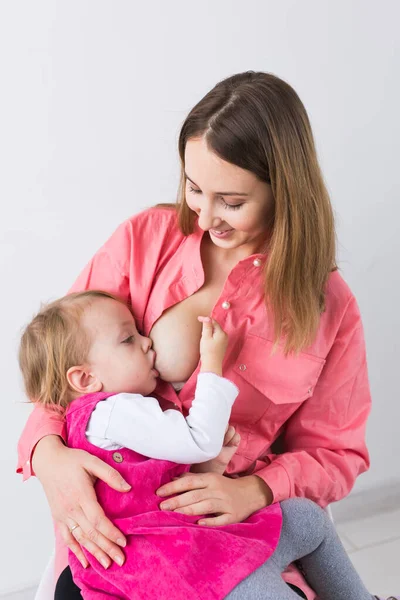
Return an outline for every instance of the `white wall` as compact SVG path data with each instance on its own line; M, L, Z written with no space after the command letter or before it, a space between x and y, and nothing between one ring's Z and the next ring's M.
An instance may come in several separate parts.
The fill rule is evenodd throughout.
M400 454L398 373L400 289L398 271L400 255L398 162L399 158L399 54L398 27L400 12L398 0L365 1L213 0L190 1L36 0L0 0L0 275L2 283L1 352L4 416L0 447L1 505L0 592L36 581L51 549L52 534L44 495L35 479L24 485L14 473L17 438L29 412L20 385L16 357L19 331L43 301L63 294L94 251L122 220L146 205L174 200L177 183L177 132L186 112L220 78L248 69L271 71L288 80L296 88L309 111L337 216L341 268L359 301L365 322L374 405L368 435L372 459L372 470L359 480L358 489L378 486L400 475L398 458Z

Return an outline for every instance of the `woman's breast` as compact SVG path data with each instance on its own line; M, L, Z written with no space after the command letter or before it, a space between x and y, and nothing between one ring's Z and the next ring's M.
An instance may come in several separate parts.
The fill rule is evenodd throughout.
M186 381L196 369L200 357L199 348L201 333L201 324L196 317L210 314L213 304L213 299L206 293L200 291L166 310L153 325L149 334L153 342L153 347L156 352L156 361L155 365L160 374L161 379L168 382L179 382Z

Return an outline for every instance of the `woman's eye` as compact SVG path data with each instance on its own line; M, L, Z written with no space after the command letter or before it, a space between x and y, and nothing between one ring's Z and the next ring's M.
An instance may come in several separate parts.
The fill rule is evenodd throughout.
M235 205L229 204L225 201L223 197L221 197L222 203L223 201L224 208L235 210L239 209L245 203L240 203Z
M129 344L133 343L134 339L134 336L129 336L128 338L124 339L122 343Z
M221 196L220 198L223 204L224 208L235 210L239 209L243 204L244 203L240 203L235 205L229 204L225 201L223 197ZM189 191L192 193L197 194L201 194L201 190L196 189L189 185Z
M193 193L197 194L201 193L201 191L196 189L189 185L189 191Z

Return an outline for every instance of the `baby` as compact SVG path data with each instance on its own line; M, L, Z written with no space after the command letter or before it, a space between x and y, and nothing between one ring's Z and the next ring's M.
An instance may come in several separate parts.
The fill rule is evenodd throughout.
M236 449L238 438L231 427L225 438L232 406L238 394L236 386L222 376L222 363L229 339L217 323L208 317L198 317L202 324L200 347L201 368L192 405L186 418L177 410L162 410L157 399L149 395L155 390L158 374L154 367L155 356L150 339L139 334L129 308L111 294L99 291L89 291L67 296L45 307L25 329L20 345L20 364L28 397L48 407L66 412L68 446L92 453L119 470L133 489L122 496L99 480L95 485L98 499L107 515L127 538L126 560L122 568L114 564L106 571L89 553L85 552L90 565L86 570L71 552L69 561L74 580L86 600L112 597L123 599L191 598L196 600L258 598L287 600L299 598L283 581L281 573L291 561L300 559L309 581L323 600L372 599L354 570L328 518L318 506L305 499L291 499L255 512L245 522L214 528L196 525L199 518L159 509L155 491L162 485L188 471L191 463L203 463L203 469L223 472Z

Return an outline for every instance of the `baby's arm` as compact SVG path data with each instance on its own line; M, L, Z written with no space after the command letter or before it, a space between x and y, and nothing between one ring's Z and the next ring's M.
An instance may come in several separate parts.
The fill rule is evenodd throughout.
M90 419L87 434L89 441L96 445L107 448L107 442L131 449L147 457L168 460L179 463L187 464L207 461L217 456L221 450L225 432L229 419L232 405L238 394L236 386L228 380L212 373L201 373L198 378L195 396L192 406L186 419L178 410L162 411L158 402L155 398L131 394L118 394L98 404Z
M200 317L203 327L200 348L202 367L197 383L195 396L187 419L177 410L162 411L156 399L133 394L118 394L98 404L90 419L87 436L91 443L104 448L113 449L116 445L129 448L145 456L186 464L204 462L216 457L220 453L229 419L232 405L238 394L238 389L232 382L221 377L223 359L227 344L227 337L218 324L208 318Z

